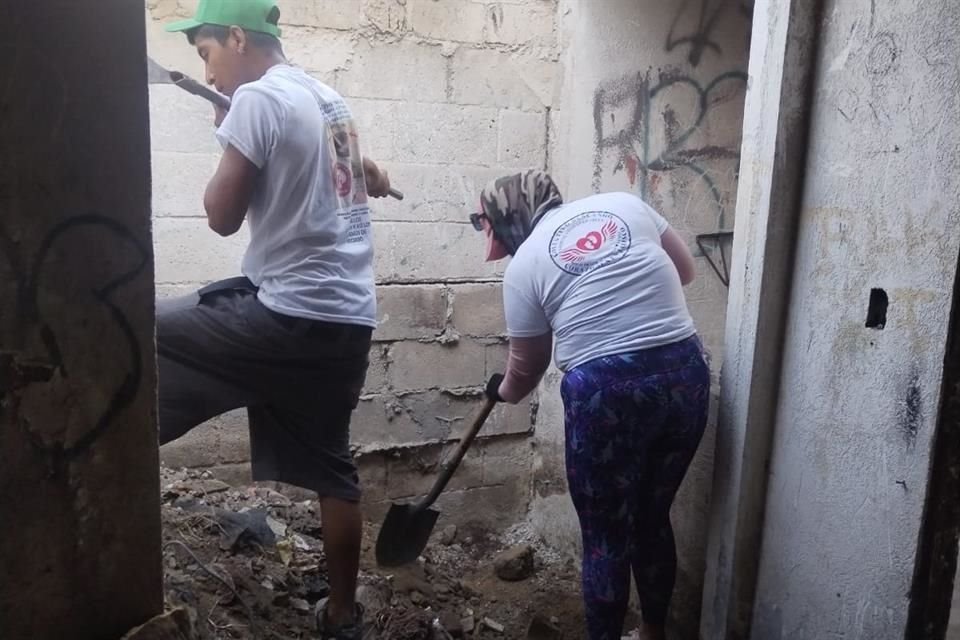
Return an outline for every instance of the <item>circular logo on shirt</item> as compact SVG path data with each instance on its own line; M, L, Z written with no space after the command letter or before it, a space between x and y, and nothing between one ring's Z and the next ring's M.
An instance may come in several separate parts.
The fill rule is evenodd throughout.
M558 268L570 274L580 276L594 269L612 264L622 259L631 246L631 233L625 222L618 216L609 212L599 211L592 211L579 214L561 225L554 233L550 241L549 250L551 258Z
M338 161L335 165L335 175L334 175L336 191L341 198L347 197L352 191L352 173L351 168L348 164Z

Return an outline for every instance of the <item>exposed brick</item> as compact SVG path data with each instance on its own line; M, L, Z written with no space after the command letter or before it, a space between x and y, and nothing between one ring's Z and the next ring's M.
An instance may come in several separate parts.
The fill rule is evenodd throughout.
M378 344L374 344L370 353L370 363L367 372L364 388L364 394L374 394L383 391L387 384L387 358L386 347Z
M555 29L557 9L555 3L542 3L528 2L521 4L508 4L500 2L488 7L486 19L485 40L492 43L546 47L554 46L557 42Z
M426 37L444 40L467 42L482 42L484 38L485 8L482 4L468 0L411 0L411 26L416 33Z
M204 428L200 425L189 433L175 441L166 444L160 448L160 460L163 465L175 469L181 468L204 467L216 464L219 456L218 451L218 438L213 430Z
M499 404L491 414L481 433L486 436L530 433L533 428L531 421L531 403L536 400L536 392L516 405L506 404Z
M483 485L488 486L511 483L521 483L529 480L532 474L533 456L533 451L530 438L523 436L491 439L483 441Z
M407 31L409 27L409 3L405 0L363 0L363 13L368 23L380 31L398 34Z
M445 100L446 92L447 61L442 55L440 46L410 42L388 43L376 41L363 40L356 45L353 57L348 69L339 75L338 87L345 95L361 97L384 98L422 102L441 102ZM411 69L415 70L415 81L411 81ZM416 109L411 105L405 108Z
M375 268L378 279L409 281L448 279L479 279L500 276L505 265L501 262L491 263L485 261L485 240L468 224L374 223Z
M453 56L452 91L452 101L458 104L493 106L531 111L543 111L545 107L554 104L560 72L560 64L534 56L506 53L489 49L461 47Z
M215 138L214 115L212 107L204 100L188 94L174 85L150 85L150 112L151 146L153 151L166 151L190 153L219 154L220 148Z
M495 373L504 373L508 358L509 345L505 343L501 344L494 344L486 346L485 361L485 375L488 378Z
M532 168L543 166L545 158L545 147L546 143L544 114L506 110L501 112L499 126L499 141L498 160L516 166L524 166Z
M444 287L437 285L413 286L382 286L377 289L378 305L378 327L374 335L374 340L386 341L433 338L442 333L446 324L447 302Z
M387 458L387 482L386 495L391 499L416 497L423 496L431 490L444 463L453 454L453 447L448 445L425 447L415 450L400 452ZM455 491L483 486L483 464L482 451L478 448L473 448L467 452L445 490Z
M241 260L249 239L247 226L243 226L240 232L228 238L219 237L209 229L206 219L178 218L159 218L154 220L154 233L156 281L162 284L187 283L204 283L239 274Z
M500 336L505 334L505 321L503 309L502 286L498 283L455 285L451 288L453 292L453 325L460 334L470 336Z
M498 115L496 109L446 104L410 104L398 111L395 131L397 150L396 159L402 162L448 163L453 160L467 164L489 165L497 162L497 135Z
M412 419L419 425L420 433L426 441L435 442L458 438L469 426L478 409L476 399L471 396L455 395L437 390L403 396L400 401L407 409Z
M348 68L353 55L356 43L352 32L307 30L288 27L284 37L284 50L290 61L299 66L321 81L333 87L336 83L336 73Z
M366 450L374 450L423 443L418 427L400 403L389 394L362 398L351 420L351 442Z
M205 217L202 198L207 183L214 173L219 161L219 155L167 152L159 151L152 154L152 207L155 216L176 216Z
M366 456L360 456L356 459L362 492L362 499L364 503L372 503L386 499L387 473L386 461L382 455L374 454Z
M396 146L395 133L397 125L397 115L398 103L393 101L361 99L349 98L347 101L353 114L358 131L361 152L377 162L390 161L396 157ZM406 186L397 184L398 188L405 190ZM375 214L377 209L377 204L373 204Z
M468 340L461 340L458 344L450 346L435 343L425 344L410 342L402 342L394 344L391 350L392 363L390 373L390 381L395 390L419 390L439 388L459 388L483 385L485 370L485 346Z
M374 213L377 220L430 222L443 221L464 222L470 213L477 211L481 191L490 181L507 174L522 170L523 168L511 169L505 166L485 167L466 165L432 165L384 162L381 166L388 172L391 182L402 191L416 195L400 201L388 199L374 201Z
M281 6L281 27L292 26L302 26L328 29L347 30L353 29L359 26L363 17L360 0L284 0Z
M493 487L483 487L460 491L449 491L442 494L435 504L435 509L439 510L445 523L454 523L461 525L472 523L479 523L492 530L504 529L516 523L526 515L530 500L529 479L521 479L517 482Z

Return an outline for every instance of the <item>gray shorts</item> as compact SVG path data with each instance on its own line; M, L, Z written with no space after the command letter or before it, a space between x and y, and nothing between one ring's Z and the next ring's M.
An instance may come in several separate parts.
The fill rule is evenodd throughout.
M232 409L248 407L253 480L280 481L315 491L321 496L356 501L360 496L357 470L350 451L349 428L351 415L358 403L368 367L372 330L367 327L294 318L271 311L259 302L255 288L243 277L212 284L189 296L157 301L157 342L159 377L159 426L161 444L175 440L203 422Z

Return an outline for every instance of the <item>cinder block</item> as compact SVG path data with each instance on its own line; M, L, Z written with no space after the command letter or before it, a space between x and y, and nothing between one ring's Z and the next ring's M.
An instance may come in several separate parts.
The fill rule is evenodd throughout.
M478 210L481 190L492 180L521 170L503 166L485 167L466 165L430 165L387 162L382 165L389 175L391 182L400 189L415 196L399 201L392 199L384 199L373 202L374 219L386 221L412 221L425 222L448 221L464 223L470 214Z
M533 464L533 451L530 438L525 436L491 439L483 441L483 485L488 486L527 483L531 481Z
M183 468L208 467L216 464L218 460L218 437L215 430L201 425L179 439L160 447L160 460L163 465L175 469Z
M371 349L370 354L370 363L367 372L364 388L364 394L374 394L382 392L387 385L387 362L388 354L386 345L374 344Z
M351 442L366 451L372 451L423 443L418 427L406 411L405 407L395 398L389 395L378 395L363 398L354 412L351 423Z
M156 281L161 284L204 283L238 275L243 254L249 241L248 229L245 224L238 233L228 238L220 237L209 229L206 219L180 218L159 218L154 221L154 236Z
M508 343L501 343L499 344L493 344L486 346L485 361L485 374L487 379L495 373L504 373L507 365L509 348Z
M408 105L398 110L395 130L397 154L396 159L402 162L420 162L445 164L454 161L465 164L490 165L497 163L497 136L498 114L495 108L475 107L447 104Z
M468 224L439 223L374 223L375 269L379 280L410 282L429 280L482 279L500 277L506 265L504 261L490 263L485 261L485 239Z
M411 0L411 27L420 36L442 40L465 42L482 42L484 38L484 30L486 14L484 5L470 0Z
M398 125L397 120L398 102L392 101L348 98L347 101L353 115L357 127L361 152L378 163L393 160L396 156L396 147L395 132ZM410 191L405 185L396 184L403 191ZM374 203L373 207L375 212L379 203Z
M245 463L243 464L226 464L213 466L209 470L213 477L232 486L238 487L253 484L251 464Z
M453 285L451 289L453 293L453 325L460 335L483 337L505 335L506 329L503 308L502 287L500 283Z
M355 461L357 465L362 492L362 499L364 503L373 503L387 499L386 491L387 479L386 461L382 455L377 454L358 456Z
M543 167L546 159L546 118L545 114L506 110L501 112L499 126L499 142L498 161L510 164L512 166L522 166L530 168L538 168Z
M149 85L151 145L152 151L209 154L218 154L222 151L215 138L214 111L209 103L187 93L173 85Z
M401 342L394 344L391 351L392 363L390 370L390 380L394 389L400 391L404 390L451 389L480 386L484 382L485 368L485 346L468 340L461 340L458 344L449 346L436 343Z
M442 466L452 453L452 446L431 446L397 453L387 457L387 496L392 499L419 497L428 493L434 484ZM482 451L478 448L474 448L467 452L447 486L447 491L456 491L483 486L483 464Z
M447 302L444 286L436 285L400 285L396 286L381 286L377 288L378 306L378 327L374 335L374 340L385 341L431 339L443 333L446 324Z
M349 30L357 28L361 23L363 15L360 0L284 0L281 6L281 16L280 23L282 28L293 26L340 30Z
M409 3L405 0L363 0L363 13L367 23L382 32L394 34L401 34L407 31L409 27Z
M523 434L530 434L534 430L531 418L531 408L537 397L535 392L516 405L508 404L498 404L490 416L481 434L488 436Z
M285 30L284 41L284 49L289 61L301 67L319 80L331 86L335 86L336 82L335 74L348 68L356 47L355 35L351 32L318 30L289 27Z
M205 217L203 197L206 186L216 169L221 156L210 154L180 153L157 151L152 154L152 207L154 216L170 216Z
M447 79L447 59L442 55L440 46L407 41L391 42L361 40L356 46L349 68L339 75L338 86L345 96L404 100L419 102L441 102L445 100ZM418 108L411 105L404 106L410 109Z
M491 106L539 112L555 103L557 87L562 72L561 65L557 62L530 55L512 54L489 49L461 47L453 56L452 91L452 101L458 104Z
M430 391L405 396L400 400L408 410L411 417L419 426L421 434L427 442L435 442L458 438L469 426L479 407L476 397L446 393L442 391Z
M527 513L531 497L529 482L519 482L493 487L482 487L460 491L449 491L442 494L435 504L435 508L439 510L445 524L454 523L462 526L471 523L478 523L487 529L498 530L505 529L521 520Z
M556 3L528 2L520 4L510 4L499 2L488 7L484 35L486 41L491 43L513 45L523 45L537 47L554 47L557 43L556 27L557 9Z

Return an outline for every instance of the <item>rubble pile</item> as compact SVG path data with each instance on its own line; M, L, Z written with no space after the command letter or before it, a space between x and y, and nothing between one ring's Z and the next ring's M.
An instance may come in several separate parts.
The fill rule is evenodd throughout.
M264 486L233 488L203 472L162 470L162 507L166 601L169 609L182 608L189 612L196 638L207 640L236 639L279 640L315 638L315 606L329 593L319 505ZM429 545L417 562L399 569L382 569L376 566L373 551L377 527L365 529L358 596L375 631L370 637L386 640L509 639L517 638L574 639L584 635L577 574L573 565L541 551L528 535L521 544L510 544L518 536L516 530L503 537L484 529L481 523L458 527L440 522Z

